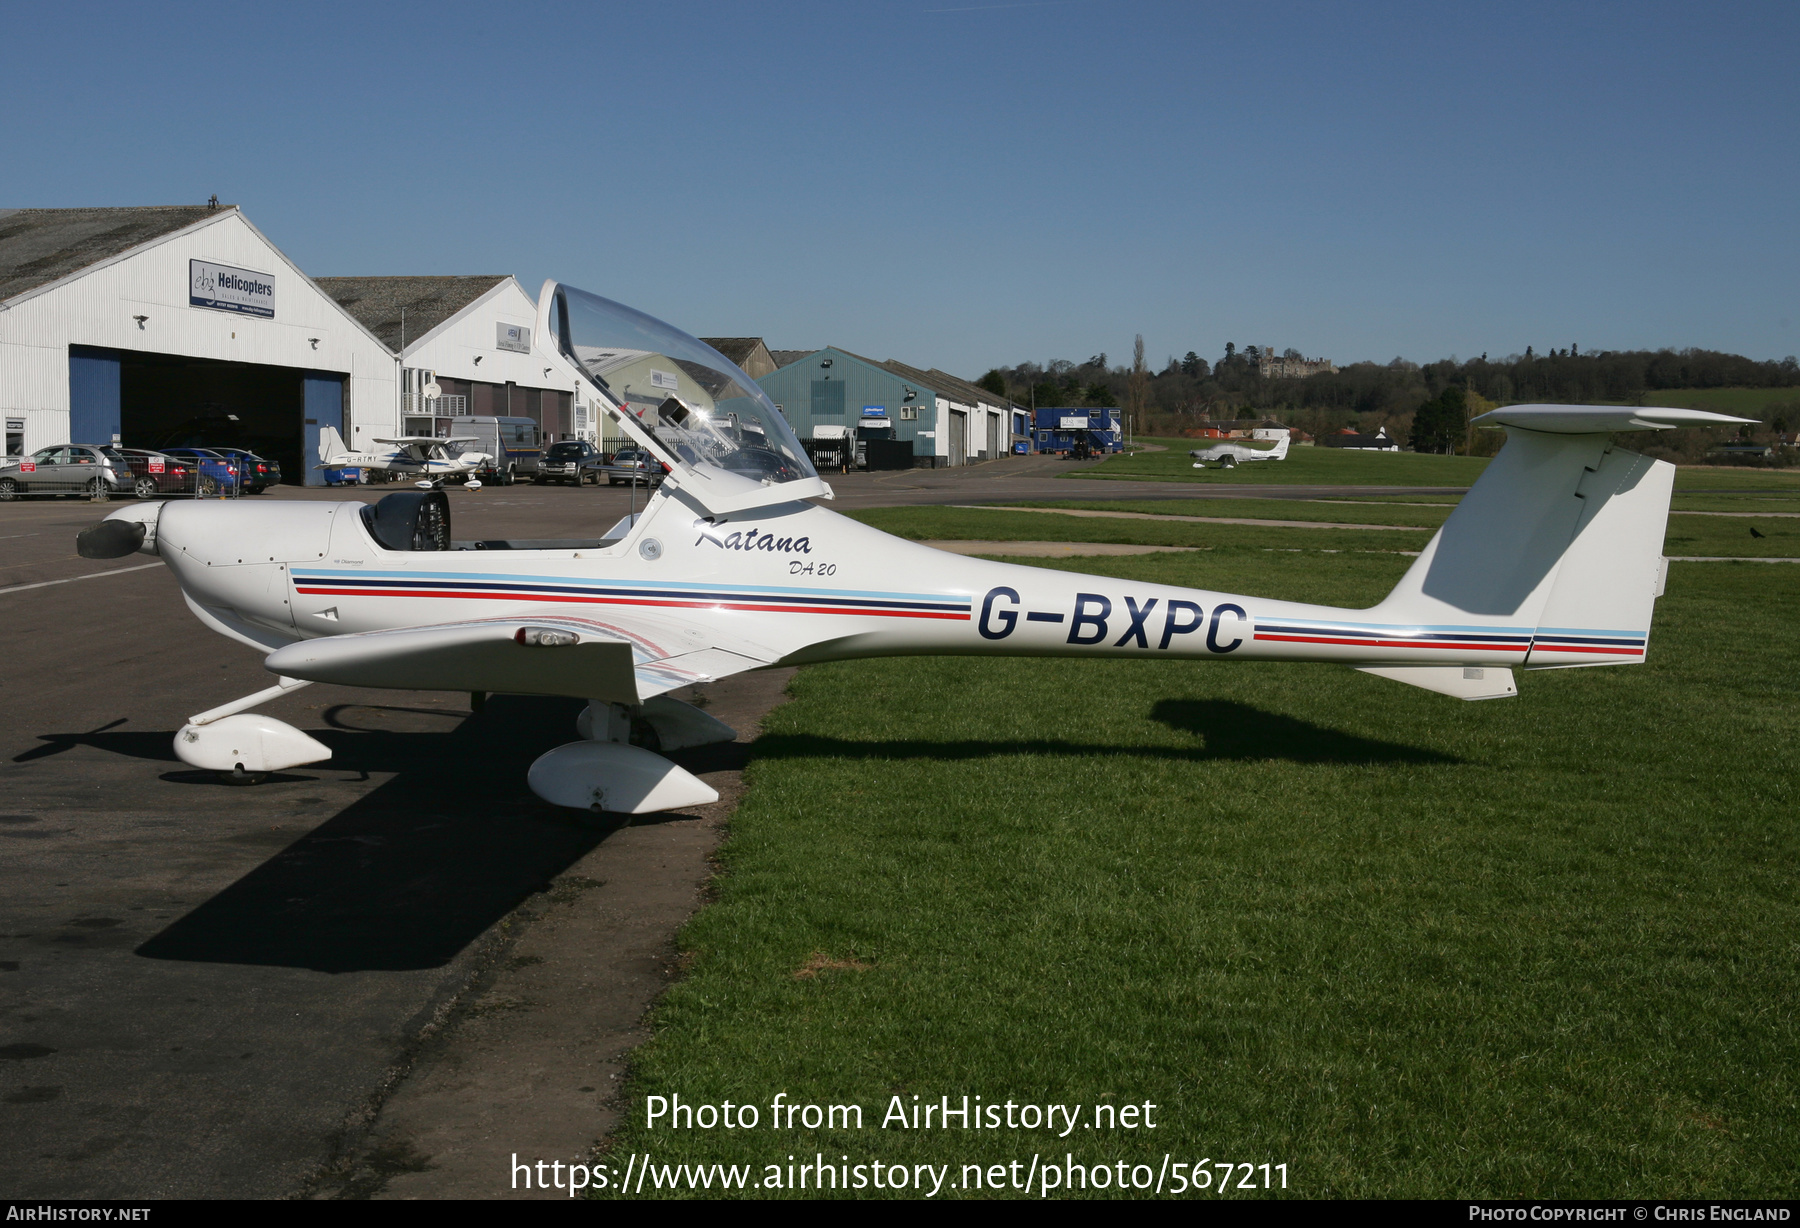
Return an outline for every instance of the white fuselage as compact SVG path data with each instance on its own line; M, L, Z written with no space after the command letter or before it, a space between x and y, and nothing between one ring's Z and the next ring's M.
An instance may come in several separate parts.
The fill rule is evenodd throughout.
M404 449L392 452L374 453L352 452L336 453L325 460L324 465L331 468L364 468L430 476L446 476L475 472L491 458L487 454L477 453L446 454L443 449L433 449L431 454L419 455Z
M199 615L218 631L272 648L300 639L494 618L555 618L607 630L610 618L672 616L694 641L755 645L760 659L788 664L907 653L1317 660L1349 664L1520 665L1532 654L1534 626L1427 626L1382 621L1381 610L1351 611L966 558L897 538L807 502L711 518L678 490L664 489L622 538L599 547L534 550L390 551L377 544L362 519L363 504L174 502L163 507L156 543ZM1615 659L1642 659L1642 640ZM646 645L657 656L685 645ZM625 636L643 641L642 622ZM1601 664L1590 655L1570 663Z
M1196 460L1196 468L1207 462L1218 462L1229 458L1237 463L1278 460L1286 459L1289 443L1287 432L1274 432L1273 447L1257 448L1244 444L1224 443L1190 452L1190 456ZM1260 430L1255 438L1262 439L1268 436Z

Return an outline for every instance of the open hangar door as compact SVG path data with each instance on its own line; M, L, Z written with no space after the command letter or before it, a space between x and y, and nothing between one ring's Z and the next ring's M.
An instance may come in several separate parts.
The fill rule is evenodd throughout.
M319 433L328 425L343 434L344 376L303 369L131 351L91 350L71 347L71 429L80 442L104 442L115 430L127 447L225 446L246 448L280 463L284 484L322 485L317 455Z

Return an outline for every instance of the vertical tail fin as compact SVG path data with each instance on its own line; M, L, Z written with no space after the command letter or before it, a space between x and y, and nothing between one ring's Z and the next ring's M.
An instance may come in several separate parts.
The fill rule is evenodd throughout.
M327 465L333 457L346 454L348 450L337 430L328 426L320 427L317 449L318 460L321 465Z
M1383 621L1439 626L1503 627L1532 637L1526 668L1631 663L1644 660L1654 600L1661 594L1664 563L1661 552L1675 468L1612 445L1610 432L1747 421L1693 410L1574 406L1514 406L1477 418L1509 428L1507 444L1379 609Z

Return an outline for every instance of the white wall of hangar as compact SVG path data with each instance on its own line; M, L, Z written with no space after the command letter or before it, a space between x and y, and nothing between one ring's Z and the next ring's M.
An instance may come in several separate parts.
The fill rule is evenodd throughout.
M21 210L0 212L0 286L14 291L0 302L0 413L22 422L25 451L64 442L103 442L135 421L138 430L162 429L189 409L195 416L244 398L278 430L283 463L300 462L287 476L318 480L305 453L321 424L385 435L398 423L397 358L378 338L322 291L234 207L190 210L195 219L115 252L105 252L106 242L152 213L167 215L175 210ZM22 288L34 269L56 268L58 261L73 267L58 277ZM104 253L85 264L83 252Z

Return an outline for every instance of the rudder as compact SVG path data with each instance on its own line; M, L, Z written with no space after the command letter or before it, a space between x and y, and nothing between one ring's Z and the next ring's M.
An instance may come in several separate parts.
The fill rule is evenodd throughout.
M321 426L319 430L319 436L317 448L317 458L321 467L328 465L332 457L347 454L348 450L337 430L329 426Z
M1642 662L1655 600L1660 595L1665 564L1661 553L1676 468L1611 444L1611 432L1747 421L1695 410L1591 406L1513 406L1475 420L1508 428L1508 442L1387 599L1375 608L1383 621L1433 626L1477 626L1531 638L1526 669Z
M1676 466L1615 447L1607 451L1599 468L1585 473L1576 496L1582 500L1581 517L1540 614L1526 669L1643 662L1655 599L1661 595L1666 566L1662 549Z

